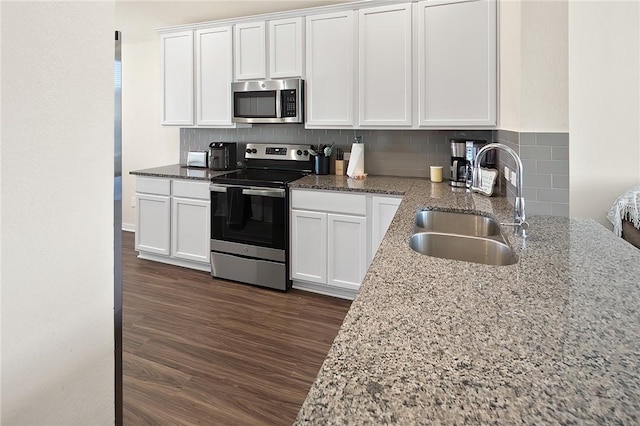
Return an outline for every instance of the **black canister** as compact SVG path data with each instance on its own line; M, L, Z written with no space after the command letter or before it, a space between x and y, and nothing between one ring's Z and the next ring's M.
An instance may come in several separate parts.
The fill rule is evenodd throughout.
M314 157L315 162L314 165L314 173L317 175L324 175L329 174L330 166L329 158L324 155L319 154Z

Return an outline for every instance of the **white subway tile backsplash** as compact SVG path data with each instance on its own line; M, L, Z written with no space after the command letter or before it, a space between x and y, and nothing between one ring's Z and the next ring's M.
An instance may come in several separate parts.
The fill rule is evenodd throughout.
M553 207L551 203L540 202L534 201L530 201L525 199L526 213L528 217L535 215L552 215ZM533 229L529 232L535 232Z
M537 174L525 173L523 177L524 184L529 187L542 188L552 188L552 175L545 175ZM525 167L525 171L527 170Z
M553 160L545 161L547 160L542 160L537 162L537 173L543 174L562 175L569 175L569 161L559 161Z
M556 160L569 161L569 148L567 147L563 147L553 146L555 147L551 147L551 154L552 152L551 158L552 160Z
M188 150L206 149L210 142L239 142L241 153L245 143L298 143L314 145L334 143L348 152L356 135L362 136L365 147L365 171L370 174L427 178L430 165L444 166L444 176L449 175L450 157L449 138L485 139L489 142L495 141L505 144L518 152L523 162L526 206L528 215L538 214L567 216L569 199L569 133L521 133L507 130L487 131L395 130L304 129L304 125L292 124L256 125L251 127L232 129L180 128L180 160L185 163ZM507 154L498 154L498 169L502 170L505 164L515 171L515 163ZM513 200L515 187L507 184L507 195Z
M560 189L540 189L536 192L538 192L538 197L537 201L543 201L555 203L561 203L568 202L569 198L569 194L568 190Z
M535 146L536 144L536 139L535 134L531 133L522 133L520 137L520 146Z
M567 133L535 133L536 137L536 146L549 146L568 147L569 138Z
M570 210L568 202L566 203L552 203L551 208L552 206L552 210L551 215L555 216L568 217L570 216Z
M386 130L304 129L304 125L288 124L256 125L252 127L235 129L206 129L186 128L180 129L180 149L182 162L186 161L186 153L191 149L206 149L210 142L269 143L300 143L313 145L334 143L348 152L355 136L362 136L365 147L365 165L367 173L383 175L391 175L421 177L427 177L429 165L440 165L448 169L450 162L449 138L464 137L492 141L492 131L470 131L458 132L452 131Z
M569 183L570 183L568 175L553 175L552 178L552 187L558 189L562 189L569 190L570 188Z
M542 147L536 146L521 146L519 154L521 158L524 158L528 160L552 160L552 151L551 147L547 147L543 146Z

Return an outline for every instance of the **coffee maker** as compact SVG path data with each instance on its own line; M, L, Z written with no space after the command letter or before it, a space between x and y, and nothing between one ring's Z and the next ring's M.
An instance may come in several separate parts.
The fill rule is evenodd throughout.
M479 149L487 144L487 140L451 139L450 140L451 154L450 185L456 187L470 187L475 157ZM495 153L492 149L484 158L480 165L483 167L492 167L495 163Z
M209 144L208 159L208 167L213 170L231 170L236 168L237 156L237 144L234 142L213 142Z

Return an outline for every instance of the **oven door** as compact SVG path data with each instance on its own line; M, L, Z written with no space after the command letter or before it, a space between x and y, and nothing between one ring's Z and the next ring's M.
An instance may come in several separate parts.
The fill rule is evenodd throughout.
M288 232L286 224L287 214L286 189L280 188L245 187L212 183L210 187L211 197L211 240L222 241L277 250L285 250Z

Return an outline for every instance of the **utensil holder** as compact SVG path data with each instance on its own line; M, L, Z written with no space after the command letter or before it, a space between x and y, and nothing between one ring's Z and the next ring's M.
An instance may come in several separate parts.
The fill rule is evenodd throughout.
M317 175L324 175L329 174L330 166L329 157L319 154L314 157L314 173Z

